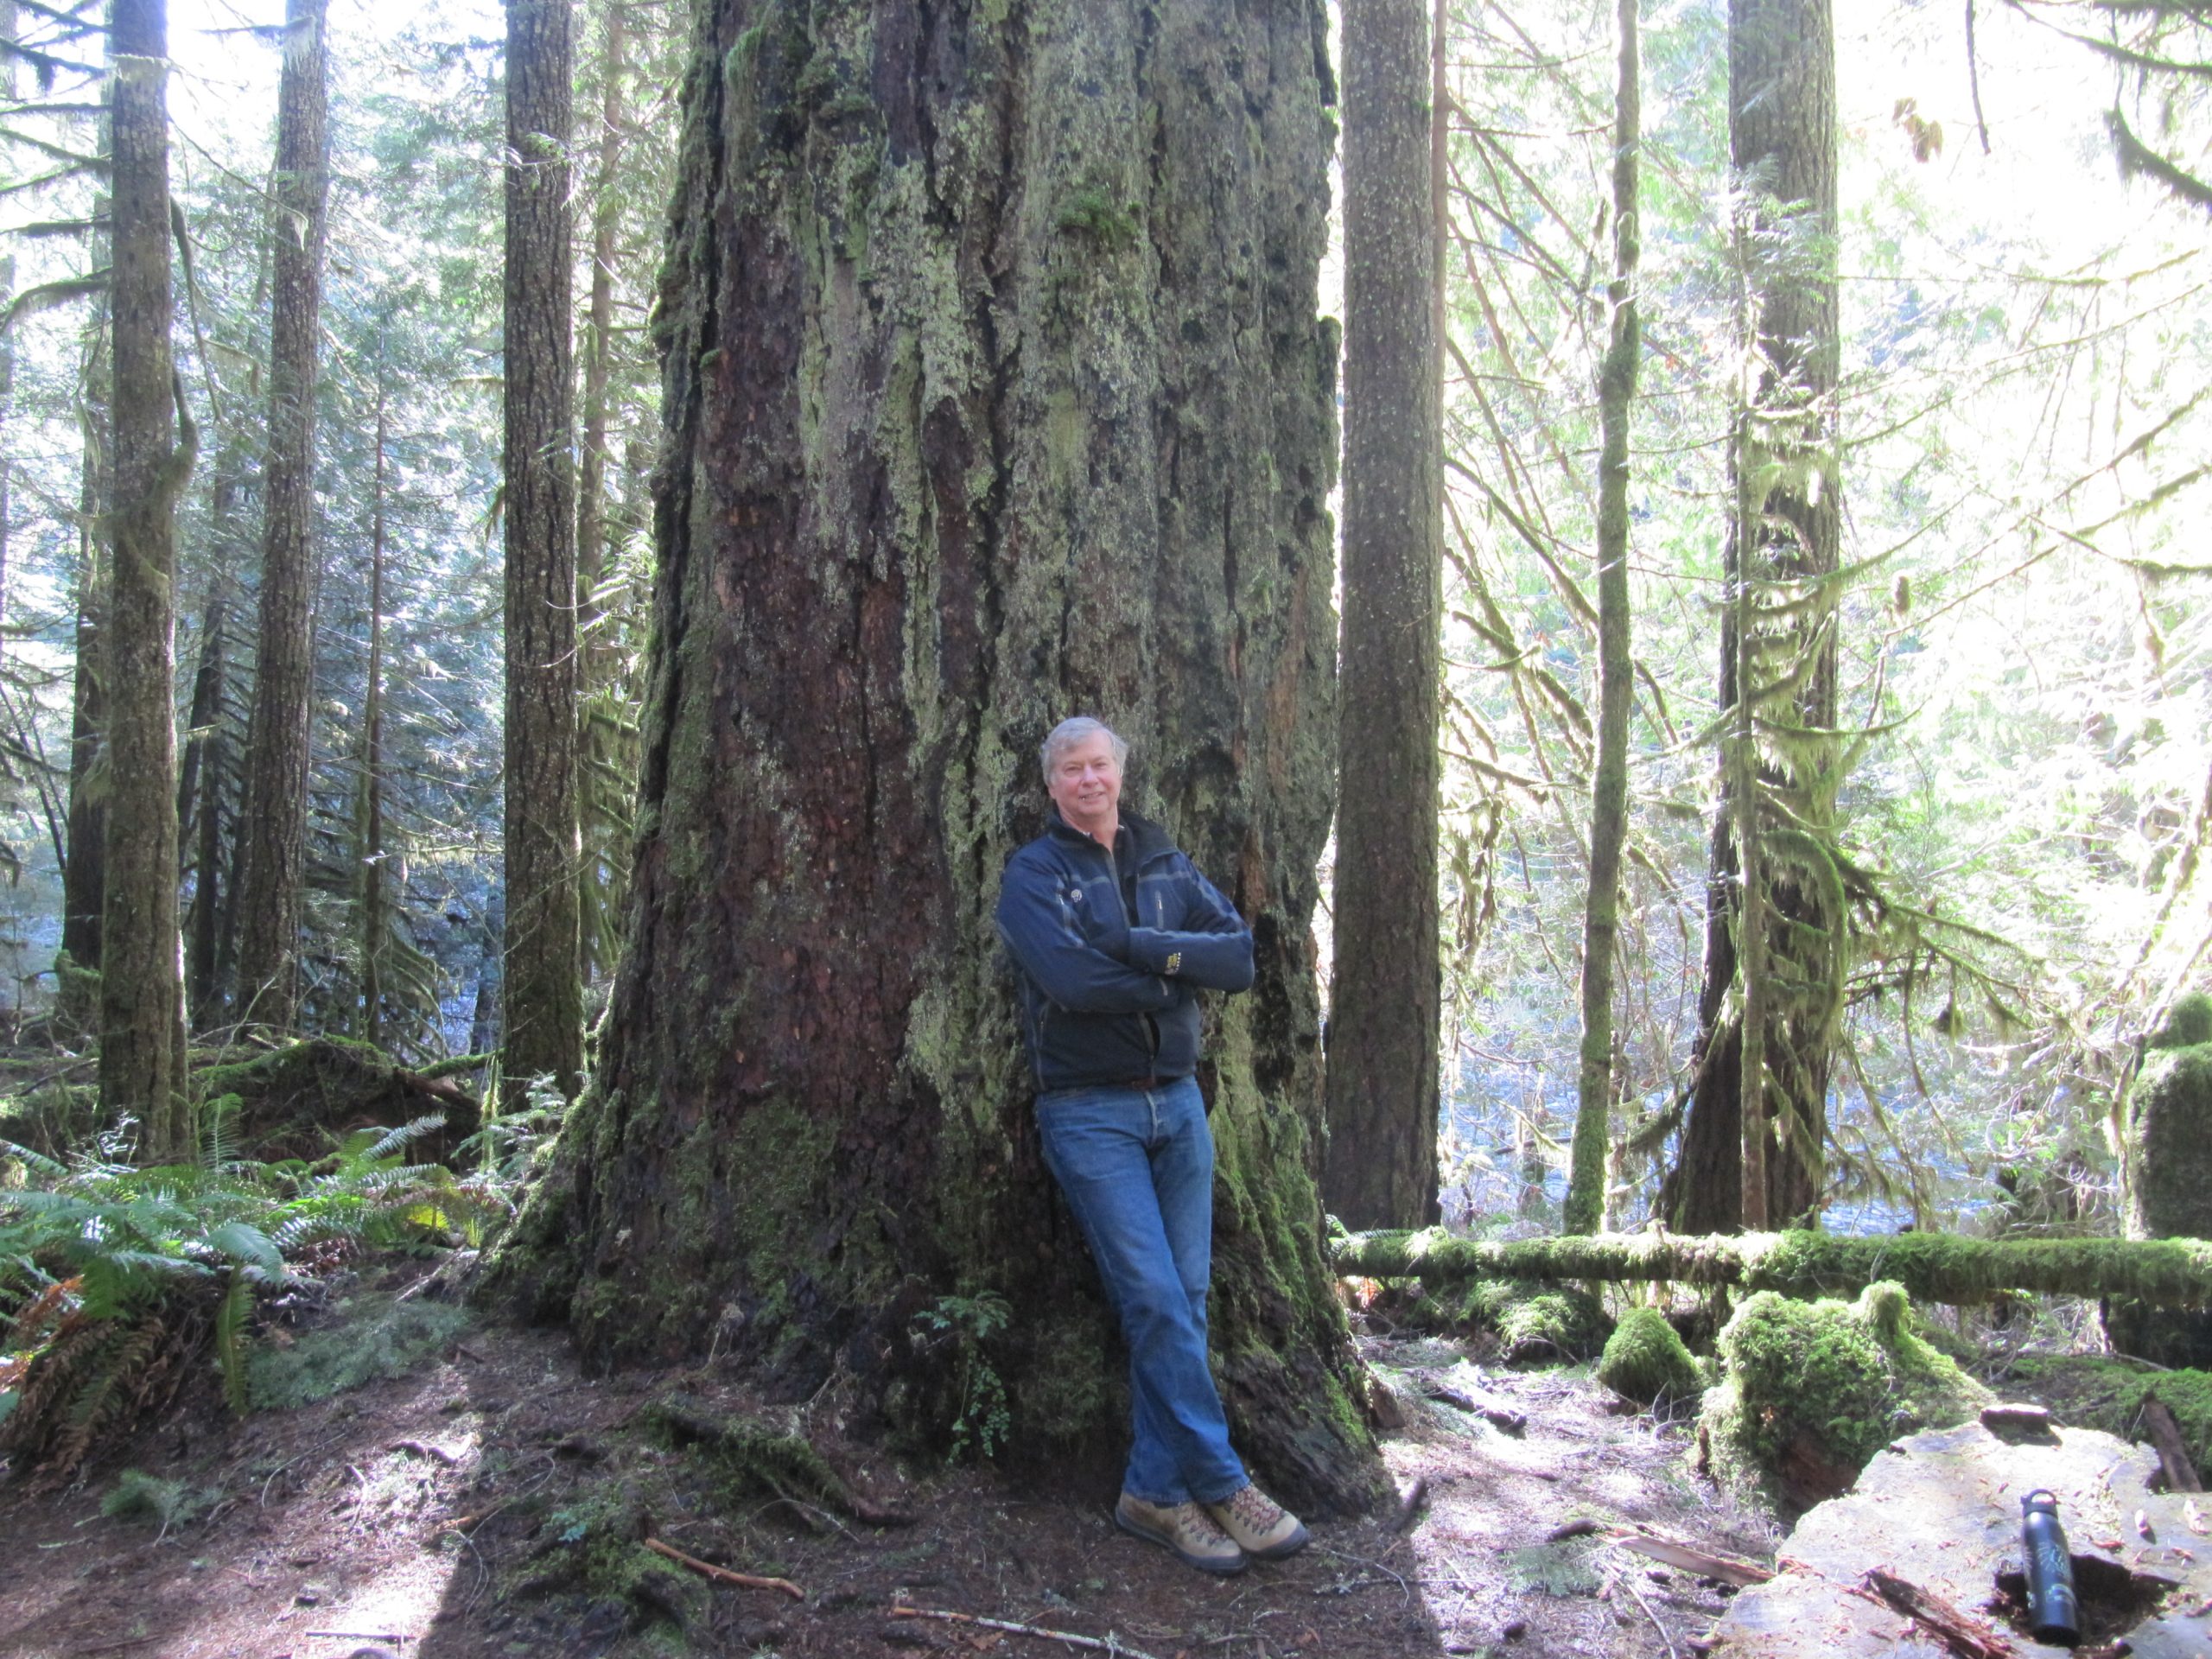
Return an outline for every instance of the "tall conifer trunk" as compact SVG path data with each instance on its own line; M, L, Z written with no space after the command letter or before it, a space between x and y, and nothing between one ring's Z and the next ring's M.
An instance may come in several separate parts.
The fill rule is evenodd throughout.
M99 335L87 353L82 426L84 444L79 494L79 540L67 819L67 857L63 868L61 953L74 971L63 971L58 988L58 1017L73 1036L96 1030L99 1014L90 982L79 974L100 967L105 889L107 769L101 753L107 721L106 647L108 593L106 502L109 493L106 469L110 444L109 342L110 315L105 296L97 305Z
M384 959L391 920L389 884L386 874L383 784L384 756L384 644L385 602L385 500L388 433L386 391L380 377L376 402L370 560L367 658L358 784L356 851L359 886L359 902L360 976L358 1033L371 1045L383 1042Z
M165 7L162 0L112 0L112 227L114 573L108 642L110 766L103 930L100 1087L104 1109L139 1118L147 1156L160 1163L191 1156L194 1142L184 1088L184 1037L177 908L176 739L173 704L175 501L193 464L192 430L177 443L181 400L172 372L169 213L167 158Z
M1333 665L1329 518L1334 335L1314 309L1326 225L1327 74L1319 0L1233 8L1212 0L1065 0L1001 12L888 0L870 6L716 0L699 7L661 338L670 449L656 483L658 577L631 926L594 1089L577 1107L503 1267L542 1312L568 1315L599 1362L722 1348L798 1396L837 1374L897 1416L925 1424L945 1402L912 1342L915 1317L949 1294L1003 1293L1015 1316L988 1351L1030 1449L1118 1442L1127 1425L1106 1309L1038 1153L1012 995L990 919L1004 861L1044 821L1036 746L1061 716L1093 712L1133 740L1129 804L1160 818L1255 925L1255 990L1213 1005L1202 1073L1218 1145L1212 1330L1232 1426L1261 1472L1297 1499L1358 1505L1377 1491L1348 1388L1352 1361L1320 1250L1317 998L1309 930L1331 792Z
M315 413L328 171L327 0L288 0L271 226L273 296L269 381L269 440L263 473L264 523L255 682L239 833L244 841L241 880L237 896L238 1014L256 1023L289 1027L295 1016L307 823L313 659Z
M1642 347L1636 283L1640 251L1639 168L1641 143L1638 0L1618 0L1618 70L1613 158L1614 264L1609 291L1610 333L1599 381L1601 446L1599 486L1597 581L1599 626L1599 703L1592 790L1590 870L1585 915L1578 1103L1563 1228L1568 1232L1596 1232L1602 1223L1613 1085L1613 992L1622 856L1626 834L1627 747L1633 695L1630 594L1630 433Z
M512 1092L548 1076L564 1097L575 1095L583 1062L578 893L576 582L572 392L570 167L572 0L507 0L505 299L505 929L504 1074Z
M86 325L79 422L82 448L78 500L79 536L67 818L67 855L62 870L62 931L57 969L57 1020L71 1039L82 1039L99 1029L97 983L87 976L99 967L105 900L106 772L102 748L106 726L106 639L111 476L111 304L105 289L92 300ZM112 205L105 189L93 198L92 263L113 264L112 237L99 226ZM93 143L100 155L112 156L112 123L105 109L95 123ZM111 105L112 79L104 84L103 103ZM103 41L112 58L111 36Z
M591 200L592 221L576 521L577 601L582 709L578 737L580 969L594 977L611 970L619 940L619 915L628 856L629 796L637 763L634 733L620 716L626 700L604 603L610 526L607 514L613 369L615 359L613 277L623 198L620 172L625 138L628 40L626 5L613 0L606 8L600 72L602 83Z
M1343 13L1345 94L1344 596L1339 757L1325 1187L1329 1210L1354 1229L1426 1224L1436 1216L1440 1003L1437 847L1440 760L1437 743L1441 607L1441 442L1427 23L1423 0L1346 0Z
M1835 399L1840 357L1836 265L1837 213L1834 48L1829 0L1730 0L1730 137L1739 194L1738 257L1747 344L1756 351L1731 456L1732 509L1724 556L1732 602L1724 608L1719 704L1743 715L1736 749L1722 770L1722 798L1711 838L1705 960L1693 1098L1675 1166L1662 1186L1660 1206L1680 1231L1704 1233L1802 1224L1817 1213L1847 916L1819 842L1833 830L1842 757L1836 728L1834 594L1841 528ZM1754 811L1756 911L1768 918L1754 950L1741 936L1745 868L1738 826ZM1764 1217L1745 1201L1745 1099L1764 1103L1751 1128L1765 1156ZM1745 1077L1743 1012L1748 1003L1764 1014L1751 1077ZM1754 709L1739 709L1745 662L1755 665L1754 685L1787 688ZM1768 963L1745 994L1743 959L1755 955Z

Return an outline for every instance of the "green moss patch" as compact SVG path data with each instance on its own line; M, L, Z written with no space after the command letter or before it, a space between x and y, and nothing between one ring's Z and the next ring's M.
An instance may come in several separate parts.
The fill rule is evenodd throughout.
M1724 1381L1707 1395L1700 1427L1717 1472L1727 1478L1761 1488L1786 1511L1796 1512L1844 1490L1874 1454L1898 1434L1963 1422L1991 1399L1990 1393L1916 1332L1909 1299L1900 1286L1886 1281L1868 1286L1855 1302L1793 1300L1771 1292L1757 1293L1744 1302L1719 1338Z
M2212 1044L2212 995L2199 991L2181 998L2173 1007L2161 1027L2146 1040L2146 1048L2152 1050L2184 1048Z
M1702 1393L1704 1380L1681 1338L1658 1308L1640 1307L1630 1310L1620 1321L1605 1345L1596 1369L1597 1379L1626 1398L1649 1407L1662 1401L1687 1402Z
M1410 1312L1412 1321L1423 1328L1462 1334L1490 1332L1503 1344L1505 1359L1515 1363L1554 1363L1587 1359L1600 1353L1612 1331L1612 1322L1596 1297L1576 1288L1520 1281L1478 1280L1423 1299Z
M2013 1360L2005 1384L2007 1394L2024 1395L2048 1407L2058 1421L2074 1427L2095 1429L2139 1441L2148 1439L2142 1424L2143 1407L2154 1397L2172 1411L2201 1476L2212 1471L2212 1372L2188 1369L2149 1372L2126 1361L2088 1355L2023 1355Z

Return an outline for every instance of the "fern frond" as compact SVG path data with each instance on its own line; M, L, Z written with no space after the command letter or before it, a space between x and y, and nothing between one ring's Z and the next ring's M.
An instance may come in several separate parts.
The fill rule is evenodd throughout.
M226 1399L234 1414L243 1418L250 1410L245 1349L245 1330L252 1306L252 1288L242 1268L233 1270L217 1316L215 1331L217 1351L223 1380Z

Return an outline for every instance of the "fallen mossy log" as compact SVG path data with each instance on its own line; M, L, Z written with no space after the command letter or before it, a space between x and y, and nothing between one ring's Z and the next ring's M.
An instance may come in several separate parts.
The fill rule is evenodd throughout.
M2011 1292L2127 1297L2162 1306L2212 1306L2212 1243L2182 1237L2141 1241L2104 1239L1985 1240L1931 1232L1859 1236L1808 1232L1680 1237L1662 1233L1546 1238L1501 1243L1465 1240L1434 1229L1414 1232L1376 1232L1351 1236L1332 1251L1335 1268L1341 1276L1416 1279L1433 1288L1482 1278L1535 1281L1643 1281L1775 1290L1794 1297L1850 1293L1884 1279L1902 1284L1916 1302L1977 1305Z

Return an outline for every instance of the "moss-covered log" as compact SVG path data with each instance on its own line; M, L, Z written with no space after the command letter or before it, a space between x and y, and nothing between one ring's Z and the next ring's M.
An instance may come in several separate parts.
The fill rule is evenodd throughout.
M1335 330L1315 310L1326 221L1331 89L1321 0L1066 0L954 8L914 0L700 0L658 334L669 429L656 487L657 586L628 945L613 993L598 1074L493 1280L570 1321L597 1363L718 1351L800 1397L831 1381L920 1415L932 1393L905 1372L918 1314L944 1317L1007 1387L1016 1453L1125 1433L1109 1317L1037 1149L1012 997L990 918L1006 858L1043 823L1038 743L1067 714L1104 717L1135 744L1125 800L1165 825L1254 925L1256 987L1210 1011L1203 1086L1218 1145L1212 1332L1231 1427L1262 1475L1301 1502L1358 1503L1376 1492L1314 1185L1319 1032L1310 925L1331 805L1334 630L1331 603Z
M1414 1278L1434 1287L1473 1280L1664 1281L1777 1291L1796 1297L1851 1292L1885 1279L1902 1285L1916 1302L1976 1305L2008 1292L2128 1297L2164 1306L2212 1306L2212 1243L2191 1239L1985 1240L1934 1233L1853 1236L1806 1231L1738 1236L1679 1236L1662 1233L1539 1239L1508 1243L1477 1243L1433 1230L1359 1234L1340 1244L1333 1256L1339 1274L1376 1278Z

